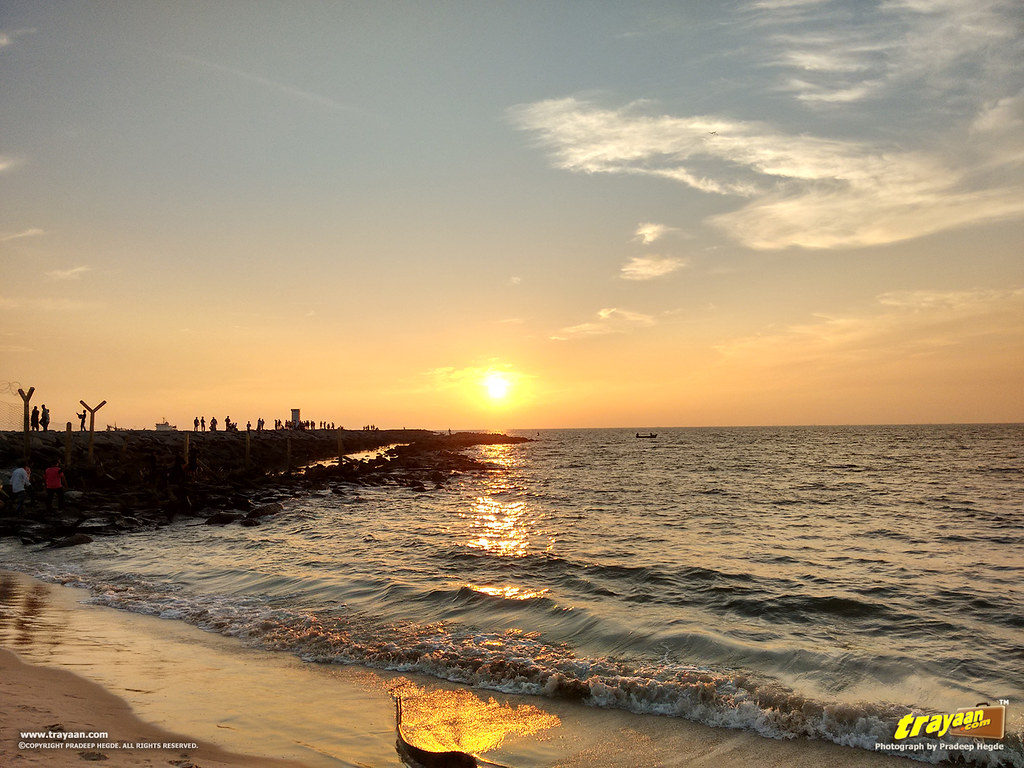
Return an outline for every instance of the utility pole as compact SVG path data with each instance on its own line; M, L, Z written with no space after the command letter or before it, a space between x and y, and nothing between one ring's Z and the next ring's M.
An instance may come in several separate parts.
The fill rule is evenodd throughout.
M90 465L94 463L94 435L95 413L107 403L106 399L93 408L87 405L84 400L80 400L80 404L90 413L89 431L88 457ZM27 402L26 407L27 410Z
M34 392L34 387L30 387L27 393L19 387L18 392L22 398L24 403L24 420L23 424L24 434L24 460L27 461L30 457L30 400Z

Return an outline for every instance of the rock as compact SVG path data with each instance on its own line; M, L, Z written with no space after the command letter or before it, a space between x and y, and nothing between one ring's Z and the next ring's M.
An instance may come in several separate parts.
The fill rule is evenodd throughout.
M211 525L226 525L234 522L241 518L242 514L231 512L217 512L206 519L204 524Z
M78 753L80 759L87 761L100 761L110 759L107 755L98 751L84 751Z
M264 504L253 509L248 513L247 517L251 519L258 518L280 513L285 509L282 504L275 502L274 503Z
M93 540L91 536L83 533L77 533L57 540L50 544L51 548L62 548L91 543Z

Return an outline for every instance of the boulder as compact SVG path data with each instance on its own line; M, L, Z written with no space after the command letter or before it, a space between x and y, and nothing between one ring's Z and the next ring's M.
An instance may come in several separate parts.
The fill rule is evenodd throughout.
M83 533L75 533L75 534L56 540L51 544L51 548L62 548L80 545L90 543L93 541L92 537Z
M247 514L247 518L254 519L280 513L284 508L282 504L275 502L256 507Z
M216 512L205 520L205 524L210 525L227 525L236 521L243 517L240 513L220 511L222 512Z

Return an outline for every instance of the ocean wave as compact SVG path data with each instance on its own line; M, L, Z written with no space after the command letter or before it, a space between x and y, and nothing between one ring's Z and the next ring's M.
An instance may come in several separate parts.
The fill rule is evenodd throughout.
M386 621L341 607L304 612L277 606L266 597L190 593L174 584L154 584L131 574L90 575L47 564L31 570L37 578L91 590L90 603L168 619L182 621L262 649L289 653L313 663L356 664L393 671L419 673L480 689L574 700L586 705L648 715L679 717L711 726L743 729L774 739L813 738L874 751L876 743L891 743L898 719L911 711L907 707L889 704L826 702L803 696L774 681L741 670L713 668L669 661L668 655L655 663L577 656L569 645L546 643L538 633L515 630L483 632L445 622L425 624ZM1008 734L1005 750L995 754L978 749L958 753L968 765L986 766L1009 765L1024 768L1024 752L1020 734ZM484 593L464 586L446 598L471 602L494 601L526 602L549 609L551 601L540 595L526 597ZM933 762L937 751L923 748L907 756ZM900 744L926 743L925 739L910 739Z

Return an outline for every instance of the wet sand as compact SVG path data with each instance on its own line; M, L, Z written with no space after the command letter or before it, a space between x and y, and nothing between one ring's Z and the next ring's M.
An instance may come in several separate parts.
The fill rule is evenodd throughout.
M309 664L288 655L245 648L239 640L209 633L176 621L81 604L85 591L40 582L22 575L0 572L0 751L4 765L82 765L81 752L103 752L106 766L277 766L395 768L402 765L395 750L392 691L405 697L405 735L423 748L476 750L492 761L517 768L620 768L662 766L830 766L841 768L914 765L905 760L820 742L768 740L746 732L711 728L676 719L598 710L575 703L473 691L427 678L335 665ZM57 724L67 731L108 732L110 743L196 743L196 748L99 749L18 749L19 731L56 730Z
M209 743L198 742L144 722L135 715L128 704L99 685L63 669L26 664L10 651L0 649L0 751L11 766L48 766L81 765L83 761L102 761L106 766L127 768L174 765L180 767L227 768L231 767L286 768L300 764L231 753Z

